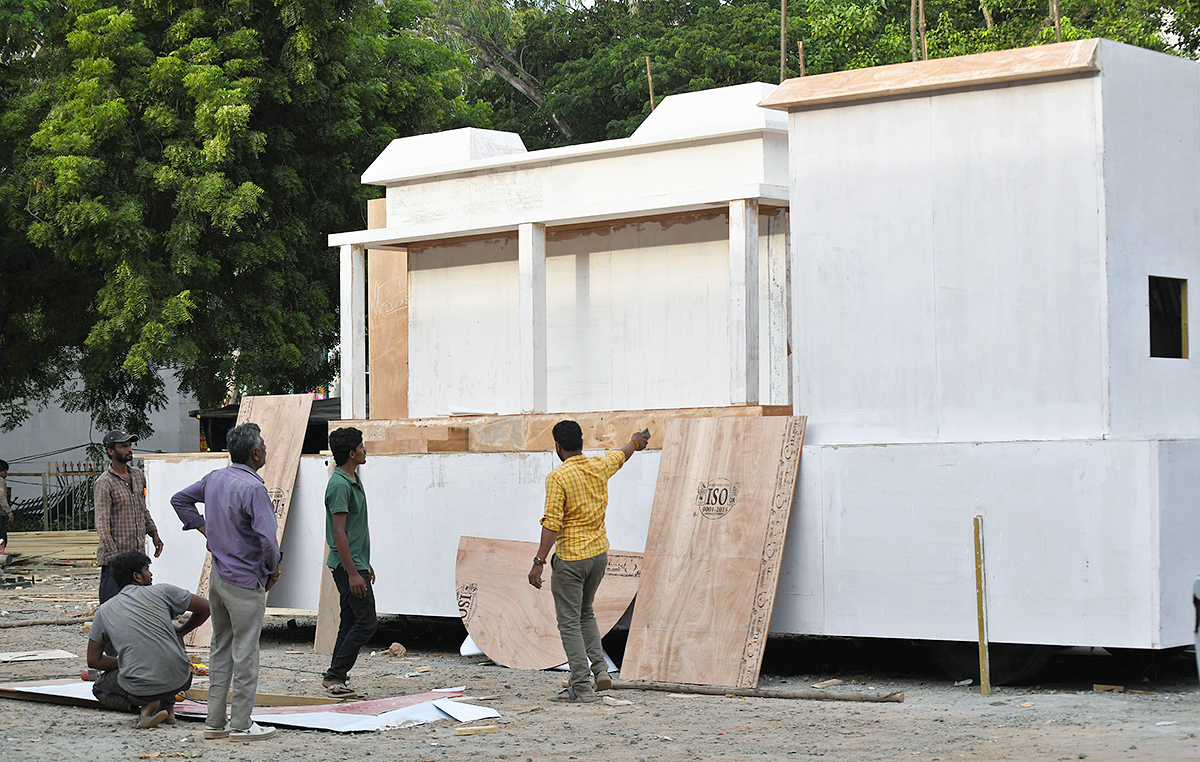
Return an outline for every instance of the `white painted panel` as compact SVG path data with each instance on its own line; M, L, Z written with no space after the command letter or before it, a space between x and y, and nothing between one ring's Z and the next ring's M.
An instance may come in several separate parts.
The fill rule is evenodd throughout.
M1155 574L1152 551L1157 540L1152 529L1151 447L1148 443L1063 442L919 445L827 448L823 455L820 495L823 512L823 544L814 548L810 538L799 551L824 553L824 635L973 640L977 635L972 518L984 514L990 635L993 641L1149 647L1152 641L1151 595ZM775 619L777 629L809 631L808 622Z
M1103 261L1099 250L1101 189L1094 79L1072 80L952 94L931 98L933 196L932 232L936 272L937 351L940 441L1100 437L1104 433L1102 341Z
M360 471L367 494L372 540L372 563L377 574L376 597L379 612L448 617L458 617L455 576L458 537L463 534L504 539L536 541L543 508L545 476L559 463L552 453L459 454L372 456ZM324 542L324 493L328 470L326 458L306 455L301 460L283 545L283 577L268 599L269 606L315 609L318 601ZM184 533L169 503L170 496L224 463L217 459L148 462L148 503L169 551L154 563L156 580L194 589L203 563L204 541L197 531ZM641 552L644 548L660 452L639 453L609 481L608 534L612 548Z
M805 440L813 443L898 441L931 439L937 436L937 391L934 304L933 219L933 175L937 168L931 162L929 98L791 113L792 187L793 380L796 412L810 416Z
M450 403L497 413L520 413L519 354L518 252L516 239L504 238L426 249L410 249L409 378L409 414L413 417L446 415Z
M762 214L759 221L760 283L759 347L760 379L759 399L762 404L779 405L791 405L790 310L790 281L788 255L788 212L775 214Z
M1195 62L1106 41L1100 47L1102 68L1104 165L1106 193L1111 350L1112 434L1118 437L1178 438L1200 436L1200 405L1195 404L1200 381L1200 321L1194 319L1200 299L1200 115L1200 66ZM1149 357L1148 279L1150 275L1187 279L1191 294L1192 360Z
M647 222L551 236L547 243L547 368L548 408L553 411L662 408L729 405L728 362L728 233L724 216L668 223ZM410 252L410 415L444 415L450 402L493 412L520 412L518 349L518 277L516 241L497 239ZM776 367L776 380L785 372Z
M1161 504L1159 523L1159 553L1160 629L1157 645L1164 647L1186 645L1193 642L1194 616L1191 601L1193 580L1200 575L1200 465L1200 440L1176 440L1158 442L1158 487Z

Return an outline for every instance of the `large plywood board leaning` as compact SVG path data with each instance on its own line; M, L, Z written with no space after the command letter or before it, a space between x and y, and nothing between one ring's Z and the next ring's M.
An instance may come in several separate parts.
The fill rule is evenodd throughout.
M621 673L624 679L756 688L779 575L784 540L794 492L806 421L805 416L731 419L676 419L668 422L648 532L642 577Z
M236 424L255 423L259 425L267 452L267 463L259 470L271 499L277 520L277 541L282 539L311 408L312 394L252 396L242 398ZM195 647L209 646L212 633L210 620L186 636L186 644ZM207 598L212 559L207 553L196 593Z
M460 613L468 633L481 650L496 663L516 669L547 669L566 663L567 659L558 633L550 581L553 572L549 563L544 568L542 589L536 589L528 583L528 573L539 546L535 543L462 536L459 543L456 568L456 582ZM605 576L597 591L593 608L601 635L606 634L624 615L637 591L642 561L641 554L609 549Z

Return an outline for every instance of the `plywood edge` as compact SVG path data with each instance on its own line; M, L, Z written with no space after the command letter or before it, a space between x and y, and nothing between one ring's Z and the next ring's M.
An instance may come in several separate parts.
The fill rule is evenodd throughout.
M779 110L794 110L835 105L870 99L911 96L947 90L1001 85L1099 72L1096 56L1100 39L1084 40L860 69L789 79L776 88L759 106Z
M394 419L354 419L329 422L329 431L346 426L352 426L362 431L369 452L375 454L422 454L440 452L540 452L553 450L552 427L560 420L569 419L577 421L583 430L585 450L619 447L625 443L629 434L646 426L651 430L650 450L661 449L666 421L672 418L791 416L792 408L787 405L741 405L718 407L568 412L558 413L464 416Z

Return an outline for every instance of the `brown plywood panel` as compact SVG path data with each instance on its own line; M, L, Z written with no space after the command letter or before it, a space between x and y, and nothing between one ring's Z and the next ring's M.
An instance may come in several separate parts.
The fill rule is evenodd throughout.
M302 447L311 409L312 394L245 396L240 403L237 425L253 422L259 425L267 453L267 462L259 471L271 499L277 520L277 540L281 541L285 527ZM211 638L211 619L187 635L186 640L187 645L198 647L208 646ZM196 594L207 597L212 563L210 553L206 557Z
M913 96L941 91L986 87L1044 79L1093 74L1099 71L1096 55L1099 39L1089 39L1030 47L866 68L788 79L757 105L782 110L801 110L871 99Z
M373 419L406 418L408 414L408 384L409 280L407 251L368 249L367 254L368 349L369 415ZM368 229L386 228L386 199L376 199L368 202Z
M543 587L539 590L529 585L527 577L538 548L536 543L462 536L460 540L456 568L456 583L460 612L464 625L474 641L485 654L498 664L516 669L548 669L567 662L558 632L550 583L552 573L549 562L543 570ZM598 589L593 608L601 635L606 634L623 616L637 591L642 561L641 554L609 549L605 576Z
M624 679L744 687L756 687L776 590L783 546L796 481L806 419L802 417L767 417L763 418L675 419L668 422L649 527L642 579L621 674Z

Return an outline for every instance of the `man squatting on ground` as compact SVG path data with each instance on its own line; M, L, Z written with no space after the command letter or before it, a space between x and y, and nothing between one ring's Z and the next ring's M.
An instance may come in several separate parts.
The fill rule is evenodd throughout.
M323 684L332 696L355 696L355 691L347 685L348 672L355 664L360 649L373 635L377 628L377 615L373 589L375 574L370 563L370 539L365 491L357 470L367 460L362 433L356 428L348 427L335 430L329 436L329 444L336 466L328 482L325 495L327 544L331 548L327 561L340 596L340 626L329 669L324 673Z
M267 592L279 578L280 552L277 537L277 519L262 477L257 473L267 461L266 447L257 424L247 423L230 430L226 439L232 465L211 472L198 482L173 495L171 503L186 529L197 529L205 535L212 558L209 594L213 628L210 652L210 688L204 738L246 741L268 739L278 732L273 728L263 728L251 720L259 673L259 643ZM231 714L226 722L226 698L232 684ZM202 517L195 506L202 501L206 510Z
M559 631L570 667L569 685L554 700L575 702L595 700L595 691L612 687L593 610L593 600L606 570L608 543L604 521L608 498L607 483L635 451L645 450L649 437L643 432L634 433L627 444L618 450L610 450L602 457L587 457L582 454L582 431L577 422L567 420L557 423L553 429L557 456L564 464L546 476L546 497L539 549L528 577L529 584L541 590L544 560L556 542L555 554L551 559L551 585Z
M140 551L125 551L110 561L113 578L120 592L100 606L95 615L89 635L87 661L89 668L104 671L93 685L93 693L102 705L124 711L141 710L134 727L140 729L153 727L163 722L175 724L174 709L176 694L190 687L192 680L192 664L185 649L182 637L210 618L207 599L170 584L153 585L149 557ZM193 612L187 621L177 627L172 621L186 611ZM115 647L117 658L104 654L107 646Z
M146 480L142 471L129 465L133 459L132 446L139 438L121 430L111 430L105 434L102 443L110 463L96 481L94 487L95 520L98 537L97 564L101 569L99 599L102 604L117 594L121 588L113 579L109 566L112 559L121 553L132 550L145 551L145 536L150 536L155 547L154 558L160 557L164 545L159 537L156 526L146 506Z

